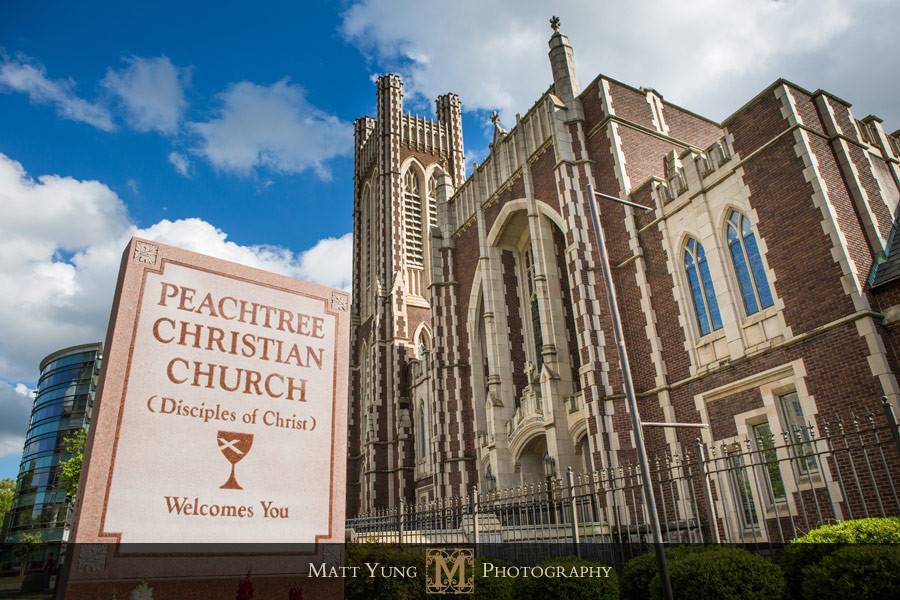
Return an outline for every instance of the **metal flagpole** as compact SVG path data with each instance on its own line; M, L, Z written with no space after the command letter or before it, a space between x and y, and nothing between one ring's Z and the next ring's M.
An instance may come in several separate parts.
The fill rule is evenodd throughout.
M623 381L623 385L630 412L633 431L641 471L643 494L648 510L655 549L665 600L673 600L673 595L666 557L664 551L662 536L650 474L649 465L643 434L624 338L619 309L606 246L605 234L600 221L596 197L608 199L629 206L643 210L652 210L645 206L594 191L593 186L588 184L589 204L600 256L600 261L607 289L608 303Z

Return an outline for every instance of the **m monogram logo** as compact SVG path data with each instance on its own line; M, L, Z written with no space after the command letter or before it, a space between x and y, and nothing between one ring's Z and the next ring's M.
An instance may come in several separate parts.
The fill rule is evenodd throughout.
M474 577L475 571L473 550L464 548L431 548L426 551L426 594L463 594L474 593Z

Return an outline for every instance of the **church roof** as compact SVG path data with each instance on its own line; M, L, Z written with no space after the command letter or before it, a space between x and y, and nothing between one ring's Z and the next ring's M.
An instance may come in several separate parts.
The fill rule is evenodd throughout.
M891 233L886 245L884 252L877 258L869 279L872 288L876 288L894 280L900 278L900 235L897 234L898 226L900 226L900 211L898 211Z

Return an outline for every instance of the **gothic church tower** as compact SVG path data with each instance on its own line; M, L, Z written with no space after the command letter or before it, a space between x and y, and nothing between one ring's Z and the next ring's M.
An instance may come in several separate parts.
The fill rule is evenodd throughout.
M403 81L393 73L377 77L377 117L361 117L355 123L353 299L351 353L351 378L348 453L348 515L434 495L430 448L434 438L434 424L430 418L432 366L429 359L434 337L431 328L430 238L437 223L436 199L439 180L449 187L458 187L465 177L460 98L455 94L441 95L436 101L436 121L403 112Z

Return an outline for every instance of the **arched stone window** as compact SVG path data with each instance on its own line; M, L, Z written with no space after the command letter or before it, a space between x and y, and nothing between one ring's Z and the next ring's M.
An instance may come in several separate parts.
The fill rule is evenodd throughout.
M363 288L366 292L370 291L372 279L372 255L371 251L373 231L372 228L372 212L370 188L367 184L363 192L362 207L363 233L360 237L360 246L361 260L363 271Z
M362 399L361 408L362 412L361 427L361 442L364 446L369 440L374 424L371 420L372 391L369 349L367 345L363 343L361 353L359 383L361 390Z
M731 259L735 274L739 284L746 315L751 315L774 304L755 236L749 220L743 214L733 209L728 216L726 236Z
M684 266L691 294L696 320L701 336L705 336L711 332L722 328L722 321L717 303L716 296L703 246L693 238L688 238L684 248Z
M408 266L422 268L424 259L423 220L423 204L419 177L416 169L410 167L406 172L404 178L404 205L405 235L404 244Z
M525 285L523 291L527 313L531 327L530 331L534 354L534 363L538 370L543 366L543 341L541 327L541 319L537 289L535 281L535 268L532 248L529 240L528 244L522 251L522 258L523 272Z
M416 438L418 439L417 450L420 462L426 460L428 453L428 445L429 431L426 402L420 401L418 407Z
M416 337L415 343L416 359L424 361L431 351L432 345L431 335L426 325L420 329Z
M437 179L437 173L435 172L429 177L427 189L428 205L428 223L429 227L437 225L436 199Z

